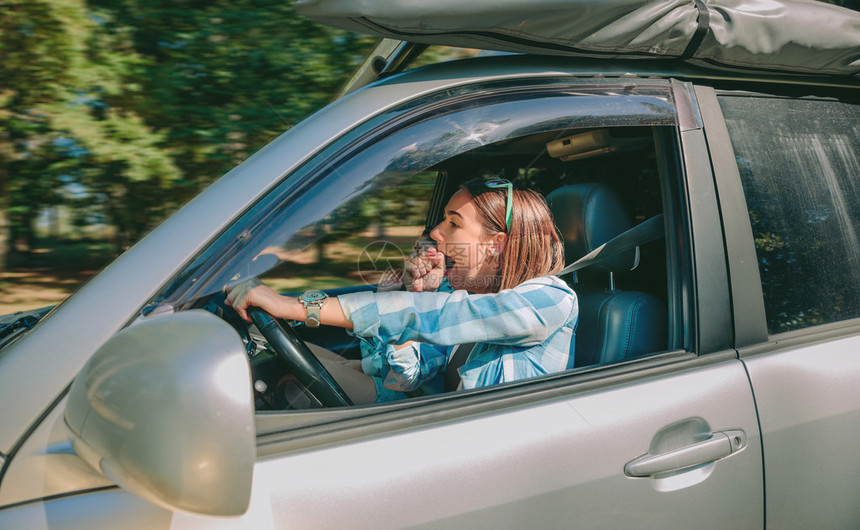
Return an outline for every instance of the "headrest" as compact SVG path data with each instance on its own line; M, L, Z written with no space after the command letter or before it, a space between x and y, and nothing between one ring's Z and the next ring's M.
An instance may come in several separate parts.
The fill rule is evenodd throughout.
M630 216L613 190L605 184L597 183L583 183L561 187L548 194L546 198L556 224L564 238L566 263L570 264L616 236L633 227ZM613 271L629 270L636 266L636 248L591 266L590 270Z

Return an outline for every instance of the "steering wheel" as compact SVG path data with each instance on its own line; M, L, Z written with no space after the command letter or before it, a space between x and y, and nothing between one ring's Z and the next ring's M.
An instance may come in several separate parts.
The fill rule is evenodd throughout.
M285 362L293 375L302 384L326 407L349 406L353 405L352 401L336 381L320 362L294 330L289 325L285 327L267 311L257 307L248 307L247 312L253 322L269 344Z

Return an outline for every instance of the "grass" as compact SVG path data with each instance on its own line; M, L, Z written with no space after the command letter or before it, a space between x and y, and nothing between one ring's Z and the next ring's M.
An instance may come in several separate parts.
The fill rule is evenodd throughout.
M16 255L10 259L10 265L7 269L0 271L0 315L58 304L110 262L116 255L112 246L104 242L85 240L66 241L44 240L26 256Z
M59 304L116 257L114 247L108 243L95 240L61 240L43 239L28 256L16 256L8 269L0 271L0 315ZM400 268L405 255L412 251L412 244L420 233L421 227L390 228L384 241L380 241L369 231L327 246L325 264L316 263L316 249L311 247L298 254L290 256L288 261L263 277L264 281L279 292L293 292L313 288L321 289L343 287L377 282L387 267Z

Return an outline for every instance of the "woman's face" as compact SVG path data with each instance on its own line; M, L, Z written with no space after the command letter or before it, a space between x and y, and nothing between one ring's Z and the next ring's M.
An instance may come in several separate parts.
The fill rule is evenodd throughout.
M487 234L481 222L477 208L471 195L467 190L461 189L451 197L445 208L445 216L442 222L432 229L430 236L437 244L437 249L445 255L448 266L445 276L455 289L464 289L478 293L490 291L498 270L498 260L492 254L502 252L500 246L503 242L503 236Z

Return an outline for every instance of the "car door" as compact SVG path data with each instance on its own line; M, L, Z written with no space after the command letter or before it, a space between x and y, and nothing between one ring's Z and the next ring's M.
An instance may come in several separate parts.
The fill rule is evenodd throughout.
M804 87L805 98L778 86L701 94L721 116L705 115L712 120L714 137L729 150L727 159L717 159L721 202L738 209L724 213L730 252L734 297L738 346L753 385L761 421L764 453L768 525L779 528L821 525L844 528L857 526L860 516L854 494L860 487L860 455L852 441L860 432L859 364L856 353L860 347L860 257L857 227L860 220L860 167L857 128L860 110L853 92L835 87Z
M712 176L708 167L697 162L706 151L701 123L690 110L697 104L689 86L679 83L645 83L617 97L610 86L590 88L542 82L530 92L526 83L464 87L453 100L435 94L413 108L410 125L368 142L322 172L308 169L306 179L338 178L332 186L345 196L362 181L378 179L382 188L405 185L381 176L395 168L397 175L438 167L446 158L502 144L513 151L519 134L566 129L571 122L584 129L609 123L655 127L652 141L658 154L663 210L680 232L666 241L672 326L670 347L649 357L615 366L592 366L531 381L404 402L358 407L350 411L260 412L258 418L259 459L255 473L255 498L245 519L278 527L452 527L596 527L761 526L763 522L762 460L755 405L746 372L732 349L725 264ZM638 112L659 102L670 102L671 123ZM282 227L297 223L295 210L285 206L267 222ZM313 203L320 212L337 210L315 194L297 205ZM372 191L351 198L355 203L373 203ZM181 516L190 527L198 523L196 516ZM254 251L273 246L269 241L253 245ZM274 207L262 204L259 211L274 211ZM331 226L332 214L319 221ZM391 126L377 125L379 131L392 131ZM455 167L443 173L452 178Z
M666 348L620 364L580 366L570 371L504 385L375 405L329 409L279 410L257 407L257 455L250 504L246 515L227 519L170 510L118 489L97 471L79 471L90 480L51 486L51 496L20 498L0 513L0 523L55 527L109 527L119 518L156 528L269 527L597 527L762 526L764 509L761 446L755 405L746 371L733 350L726 264L714 183L695 94L689 84L651 79L594 80L560 76L516 58L502 68L492 61L447 68L439 79L422 72L368 88L336 103L333 108L349 116L388 100L389 91L421 93L400 105L385 106L302 163L229 225L143 304L140 320L170 318L170 313L207 307L227 281L252 277L282 282L284 291L346 278L358 289L374 288L360 270L326 275L320 264L305 261L323 242L323 257L368 249L381 227L350 224L384 211L386 203L399 198L406 207L385 214L416 229L403 237L411 242L423 229L405 210L414 207L430 222L458 168L523 171L524 181L545 184L560 179L605 179L628 196L638 214L661 212L666 220L665 239L655 247L642 246L643 256L654 258L648 277L624 276L625 281L656 284L667 306ZM561 135L598 128L621 132L620 152L567 166L544 157L541 164L510 162L511 156L527 160ZM27 476L53 476L31 457L63 438L62 399L13 458L2 484L7 492ZM249 171L262 169L289 137L249 164ZM327 239L344 227L366 239ZM270 270L257 257L277 253L279 266ZM635 168L633 177L612 175L608 167ZM260 357L246 337L253 369ZM254 380L258 392L273 381ZM341 341L333 332L318 339ZM527 73L511 77L512 66Z

